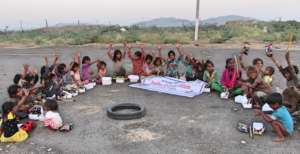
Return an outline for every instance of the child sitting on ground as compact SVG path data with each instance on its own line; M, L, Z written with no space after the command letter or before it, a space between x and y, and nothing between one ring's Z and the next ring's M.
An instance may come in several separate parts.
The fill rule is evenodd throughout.
M72 62L71 67L70 74L72 78L72 83L76 85L78 87L85 86L83 85L88 83L87 79L86 81L82 81L80 73L80 53L78 52L74 58L74 62Z
M267 66L269 67L266 67L264 72L263 81L268 84L268 85L272 87L273 79L273 75L275 72L274 68L271 66Z
M163 47L159 46L157 48L159 53L158 56L155 57L153 64L153 69L152 73L153 75L164 76L164 59L162 57L162 52L161 54L162 48Z
M243 89L244 94L246 94L248 98L251 98L255 96L256 98L260 98L265 96L271 93L272 91L272 87L263 81L261 77L260 77L258 72L256 68L252 66L249 66L247 72L248 80L244 81L240 81L240 85L242 86L242 91ZM256 104L259 105L263 105L261 104ZM257 102L255 103L259 103L261 102ZM258 105L257 107L259 107Z
M300 93L299 89L298 89L294 87L288 87L290 88L286 88L283 92L283 97L284 99L283 104L287 107L289 111L292 115L295 115L300 114L296 112L299 111L300 99Z
M61 117L58 111L58 105L56 101L54 100L46 100L46 102L44 104L43 109L45 112L44 118L42 120L44 124L44 126L52 130L57 130L63 126L63 122Z
M278 93L273 93L267 97L267 102L274 111L273 112L271 117L260 110L255 110L257 116L261 116L266 122L270 123L274 130L277 136L277 138L273 141L276 142L283 142L285 139L285 137L292 135L293 131L294 131L293 120L291 116L286 107L282 105L282 100L283 102L282 95Z
M193 68L194 64L193 57L190 56L192 55L186 54L185 60L182 62L185 67L185 77L186 81L194 81L195 79L195 74Z
M109 44L108 48L108 52L107 53L109 58L113 61L114 75L116 76L120 76L125 77L126 73L126 70L123 65L125 57L126 57L127 44L125 42L124 44L124 50L123 54L119 49L116 49L113 53L112 51L113 49L112 44Z
M231 97L243 94L243 92L239 85L238 86L238 82L241 77L241 72L239 68L236 68L236 63L234 58L229 58L226 60L226 64L225 69L222 75L221 79L221 83L225 89L229 91Z
M126 46L128 47L128 57L132 62L132 74L141 76L143 72L144 55L144 45L140 45L140 47L141 51L137 51L134 53L134 57L132 54L132 50L131 52L132 47L130 45Z
M199 80L203 81L204 74L205 68L206 70L205 63L202 59L201 61L198 59L193 58L193 69L195 80Z
M168 53L167 66L166 75L170 77L177 78L179 77L178 68L179 62L182 60L183 56L181 48L181 45L180 44L176 44L176 48L180 55L177 59L176 56L176 55L174 51L172 50L171 49Z
M223 87L220 83L219 80L220 82L220 77L218 72L214 69L214 63L212 61L208 60L207 60L205 64L206 69L203 76L203 81L207 82L209 87L210 88L215 91L219 93L222 93L224 91Z
M16 103L18 104L16 104L13 102L5 102L2 106L2 115L1 126L1 130L0 132L1 136L0 138L1 142L21 142L25 141L28 137L28 133L24 130L18 127L18 122L15 115L18 111L20 106L21 107L25 103L29 93L26 89L24 92L24 95L21 100Z
M98 71L96 81L97 79L97 84L102 84L102 78L106 76L107 75L107 71L106 64L104 61L98 61L97 63L97 67Z
M285 56L288 66L284 68L277 62L274 56L274 55L270 57L271 59L277 67L283 76L287 81L286 85L288 86L286 87L296 87L300 86L299 79L297 75L298 75L299 71L297 66L293 65L292 64L290 58L290 52L287 52Z
M98 61L98 60L92 62L90 57L88 56L84 56L82 60L82 69L81 71L82 75L82 79L83 81L88 83L90 79L90 72L91 74L90 70L90 67Z
M145 61L143 65L143 74L141 75L146 76L150 76L152 75L153 67L152 60L153 62L153 56L151 54L147 54L145 58Z

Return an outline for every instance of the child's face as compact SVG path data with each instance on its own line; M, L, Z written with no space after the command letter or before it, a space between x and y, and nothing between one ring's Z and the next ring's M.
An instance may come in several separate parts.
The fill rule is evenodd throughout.
M234 68L235 66L235 61L234 60L230 60L228 64L229 69L230 68Z
M273 103L275 104L271 104L270 107L274 110L276 110L279 106L279 104L277 103Z
M208 72L212 72L214 67L210 64L209 65L208 63L206 68Z
M116 57L118 58L116 59L121 59L122 58L122 54L121 53L117 53Z
M289 72L285 72L284 75L284 76L287 80L291 80L291 74Z
M254 80L255 79L256 79L258 75L257 74L256 72L250 72L249 74L249 78Z
M85 62L86 64L90 64L91 62L91 60L86 60Z
M172 53L170 53L169 58L170 60L174 60L175 59L175 55Z
M272 72L270 68L266 68L265 71L265 73L263 74L268 75L272 75Z
M106 66L104 65L100 65L100 69L103 70L107 69L106 68Z
M161 65L161 61L160 60L156 60L155 63L156 66L160 66Z
M74 70L75 72L79 71L79 67L75 67Z
M147 64L151 64L152 60L148 58L146 61Z
M256 62L255 67L259 70L263 67L263 63L261 61L257 61L257 64Z

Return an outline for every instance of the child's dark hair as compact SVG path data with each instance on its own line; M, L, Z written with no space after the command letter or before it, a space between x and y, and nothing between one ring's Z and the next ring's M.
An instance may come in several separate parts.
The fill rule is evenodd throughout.
M284 75L286 73L290 73L291 74L292 73L289 66L288 66L284 68L283 71ZM299 72L299 70L297 66L294 65L292 66L296 74L300 73Z
M13 102L6 102L2 104L2 118L6 118L7 114L12 111L15 105L15 103Z
M157 67L162 65L162 58L160 57L156 57L154 60L153 65ZM159 62L161 64L156 64Z
M22 77L22 75L21 74L17 74L15 75L13 80L14 84L18 84Z
M145 58L146 62L148 60L153 61L153 56L149 54L147 54Z
M209 66L209 64L213 66L214 68L214 64L211 60L207 60L204 66L205 66L206 69L208 64Z
M271 105L274 104L279 103L277 104L282 105L283 99L282 95L279 93L274 93L270 94L267 98L267 103Z
M119 61L120 59L117 58L118 53L119 54L122 55L122 52L118 49L116 49L113 54L113 59L111 59L115 62Z
M233 58L230 58L226 59L226 64L225 68L228 68L228 63L229 65L230 61L235 60Z
M101 61L97 63L97 67L100 68L100 66L105 66L105 68L107 64L103 61Z
M48 78L47 78L49 81L54 79L55 76L57 76L53 73L49 73Z
M270 72L272 76L275 72L275 71L274 67L270 66L267 66L266 69L268 69Z
M58 110L58 106L57 101L53 100L46 100L46 103L45 101L44 105L48 110L53 111L57 111Z
M14 85L9 86L7 90L8 94L10 98L15 98L17 93L19 89L20 89L22 88L18 85L14 84Z
M263 60L260 58L255 58L252 62L253 65L256 65L259 61L263 64L264 64Z
M136 57L141 58L142 54L140 51L136 51L134 54Z
M67 68L66 64L62 63L58 65L57 68L57 72L60 74L65 74L66 73L65 70L66 66Z
M82 60L82 64L84 64L88 61L91 61L91 58L88 56L84 56Z
M71 70L74 71L76 70L74 69L79 67L79 64L77 62L73 62L72 67L71 65Z
M168 53L168 57L172 56L171 55L172 53L175 57L176 56L175 52L172 50L171 49Z

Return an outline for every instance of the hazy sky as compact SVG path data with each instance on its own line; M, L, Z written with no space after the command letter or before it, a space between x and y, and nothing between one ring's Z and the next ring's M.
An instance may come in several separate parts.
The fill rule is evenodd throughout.
M196 0L0 0L1 9L0 10L0 29L3 29L7 25L10 27L17 27L22 19L24 27L36 27L44 25L44 19L48 18L49 25L54 25L58 23L68 23L77 22L78 18L82 23L117 24L130 24L137 21L146 20L159 17L173 17L190 19L194 19ZM233 14L267 20L277 19L280 17L284 20L294 19L300 21L300 0L201 0L200 13L202 19L213 17Z

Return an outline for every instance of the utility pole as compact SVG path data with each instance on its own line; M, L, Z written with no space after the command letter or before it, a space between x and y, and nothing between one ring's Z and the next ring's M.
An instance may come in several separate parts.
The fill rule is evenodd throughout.
M45 21L45 28L48 28L48 22L46 18Z
M24 21L20 20L20 28L21 32L24 32L23 26L23 22Z
M198 41L199 35L198 37L199 29L199 23L200 19L199 16L200 4L200 0L197 0L196 5L196 14L195 29L195 36L194 40L197 41Z

